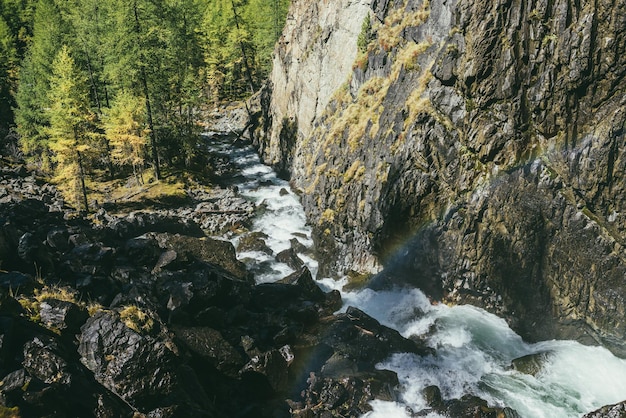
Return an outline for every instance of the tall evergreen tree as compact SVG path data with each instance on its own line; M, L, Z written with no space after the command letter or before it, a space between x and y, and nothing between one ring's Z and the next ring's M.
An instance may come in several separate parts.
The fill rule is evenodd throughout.
M161 176L157 134L155 127L156 117L160 107L161 93L166 90L163 86L168 84L163 81L167 75L160 71L167 60L165 53L169 33L167 25L162 25L167 14L163 0L111 0L112 12L111 16L114 22L114 35L108 39L107 49L111 54L107 57L105 70L112 84L119 88L128 88L145 99L146 112L150 135L150 141L151 159L155 169L155 175L158 180Z
M128 92L128 90L123 90L116 97L111 108L105 113L104 122L106 135L109 139L112 147L112 156L117 165L124 166L128 165L132 166L134 176L139 184L144 183L140 175L140 171L144 163L145 148L147 141L148 131L146 125L145 104L142 99Z
M1 16L0 19L0 141L4 138L13 122L14 93L16 80L17 62L17 51L15 45L15 39L11 32L9 27Z
M64 46L59 52L53 63L49 94L50 102L50 107L47 111L49 116L50 124L48 131L50 138L50 149L54 152L55 170L56 179L63 187L73 203L81 203L85 211L89 210L86 185L86 174L87 154L90 150L93 137L90 127L93 123L94 116L89 107L89 95L86 79L76 66L68 48Z
M17 107L15 117L22 149L29 156L42 163L44 168L48 168L48 143L47 128L49 124L49 120L45 110L50 107L49 95L50 79L52 72L52 64L62 45L67 32L67 27L63 22L60 13L53 0L39 0L36 7L33 28L33 35L30 47L20 69L18 90L16 96Z

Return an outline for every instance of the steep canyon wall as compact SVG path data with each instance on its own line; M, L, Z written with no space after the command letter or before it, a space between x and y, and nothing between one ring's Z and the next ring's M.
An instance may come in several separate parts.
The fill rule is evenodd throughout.
M421 288L437 300L474 303L502 315L527 339L571 337L590 342L601 341L618 352L626 336L626 143L625 138L626 0L369 0L303 1L293 1L287 26L277 48L271 82L264 96L265 114L256 141L265 159L288 176L302 195L322 259L321 275L341 275L352 271L375 274L371 286L380 287L406 283ZM371 23L369 31L363 24L369 14Z

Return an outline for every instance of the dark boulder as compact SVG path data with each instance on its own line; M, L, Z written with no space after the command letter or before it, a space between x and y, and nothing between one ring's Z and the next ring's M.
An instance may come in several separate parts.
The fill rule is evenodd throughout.
M161 307L173 313L183 311L192 317L211 306L222 308L229 308L248 301L253 287L250 281L241 279L231 274L218 266L203 262L188 263L185 269L173 271L165 270L156 275L156 282L155 291Z
M141 334L152 331L135 318L123 319L117 311L100 311L88 320L81 329L78 352L81 356L80 361L94 373L95 379L107 388L140 410L150 410L156 407L172 405L179 385L175 369L176 357L173 351L174 346L172 342L159 337Z
M174 234L150 234L155 238L162 249L175 251L177 254L176 262L202 261L220 266L238 279L252 280L244 264L237 259L234 247L230 242L204 237L197 237Z
M52 384L69 385L71 382L71 375L69 371L69 366L66 360L54 352L55 347L54 343L45 344L42 340L36 338L24 345L24 359L22 364L24 368L32 376L47 384ZM49 344L53 344L51 348Z
M319 302L325 300L325 294L319 287L313 279L309 269L303 265L297 271L286 277L278 281L278 283L288 284L297 286L301 292L300 295L308 300Z
M24 343L23 348L21 367L3 377L0 390L4 398L4 405L18 408L22 416L59 416L129 417L133 415L130 407L99 385L81 365L76 363L70 349L54 336L41 334Z
M153 212L149 213L139 212L133 212L124 217L108 217L104 218L106 221L99 228L107 234L110 238L127 239L141 235L150 232L176 234L183 234L188 236L201 237L204 235L199 225L191 220L168 216L164 214Z
M251 386L254 391L266 392L268 396L274 393L287 390L289 381L289 365L293 359L293 355L289 346L285 346L279 350L275 349L253 356L250 360L241 370L241 374L245 384Z
M52 272L54 268L53 258L48 249L44 244L41 237L30 232L26 232L19 238L17 248L17 254L22 261L27 265L32 266L36 266L47 273Z
M267 254L272 255L273 251L268 247L265 241L268 237L268 235L264 233L259 231L255 231L245 235L240 238L237 248L238 253L239 252L256 251L263 252Z
M626 401L611 405L605 406L597 410L584 415L583 418L622 418L626 417Z
M48 299L40 302L40 315L41 323L48 328L73 334L79 332L80 328L85 322L88 319L89 315L85 308L79 306L75 303L54 299Z
M294 270L298 270L305 265L304 264L303 260L297 255L293 248L289 248L280 252L276 255L276 261L286 264Z
M128 239L124 245L124 253L128 259L132 261L133 264L139 267L143 266L145 268L149 270L156 264L162 252L162 251L154 237L146 235Z
M5 394L18 390L22 390L26 385L30 383L31 379L30 375L27 374L26 370L22 368L12 372L5 376L0 383L0 391Z
M242 355L229 343L225 340L219 331L206 327L175 327L174 330L177 339L193 353L206 359L216 369L229 376L236 377L239 370L244 366L245 361Z
M55 227L49 230L46 236L46 244L50 247L54 249L59 251L64 252L70 249L70 243L69 239L70 235L68 229L59 227Z
M455 417L491 418L521 418L519 414L514 410L507 407L503 408L497 407L492 407L488 406L487 401L471 395L466 395L461 398L447 401L446 400L443 407L436 410L437 412L446 416Z
M32 292L36 284L35 278L28 274L23 273L18 271L14 271L8 272L0 271L0 287L6 291L11 292L14 294L23 293L28 293Z
M82 274L92 276L108 276L113 265L113 261L116 250L101 243L86 243L73 248L70 252L65 254L62 259L63 265L67 272L76 276Z
M303 402L290 402L293 411L291 416L300 418L317 417L358 417L372 410L369 402L375 399L390 401L396 400L398 394L396 388L399 383L395 373L387 370L379 370L366 373L338 378L319 377L312 373L307 381L309 386L303 393Z
M403 352L424 355L432 354L432 350L413 341L402 337L399 332L382 325L376 320L357 308L349 307L345 314L338 314L333 322L326 331L324 337L324 342L338 352L357 363L358 367L372 368L377 363L383 360L393 353Z

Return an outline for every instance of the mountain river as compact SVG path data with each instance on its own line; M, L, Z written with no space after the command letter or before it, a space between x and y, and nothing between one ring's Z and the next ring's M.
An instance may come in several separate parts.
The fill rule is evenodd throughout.
M401 385L402 396L399 402L372 401L374 411L364 415L369 418L409 417L407 409L417 412L428 407L421 393L426 386L437 385L445 399L459 398L465 394L472 394L487 400L491 406L508 406L526 418L543 418L578 417L602 406L626 400L626 360L618 358L602 347L585 346L573 341L547 341L531 344L525 342L500 318L476 307L465 305L458 306L432 305L419 289L401 289L390 291L375 291L368 289L350 292L341 290L348 281L318 278L318 284L326 291L337 289L343 292L344 310L349 306L357 307L405 336L424 336L437 355L424 357L408 354L396 354L377 366L397 372ZM252 230L267 233L266 244L276 253L289 248L291 239L296 238L309 249L314 245L302 206L287 182L279 178L271 168L262 164L252 145L235 145L229 137L211 136L208 142L213 152L227 156L240 171L230 179L230 184L237 186L241 196L265 207L255 219ZM258 282L268 282L280 279L293 271L289 266L275 261L274 257L261 252L249 252L237 254L255 274ZM511 365L513 359L536 354L541 365L534 375L517 371ZM318 264L310 255L300 254L315 278ZM229 236L230 240L237 246L239 236ZM432 413L427 417L437 417L441 415Z

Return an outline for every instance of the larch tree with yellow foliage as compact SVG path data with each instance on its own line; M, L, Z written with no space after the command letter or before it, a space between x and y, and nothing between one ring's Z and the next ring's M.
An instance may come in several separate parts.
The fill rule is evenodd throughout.
M146 145L149 131L146 127L147 120L145 111L146 107L144 98L135 96L125 90L118 94L111 107L104 115L104 126L107 137L112 148L112 159L119 166L132 166L134 176L138 184L142 184L143 180L139 172L145 163Z
M63 46L53 62L49 93L50 107L47 111L50 122L49 132L50 146L55 164L55 179L71 202L78 205L82 204L84 210L88 212L89 208L85 181L87 156L96 135L93 130L95 116L89 106L89 92L86 78L76 66L67 46Z

